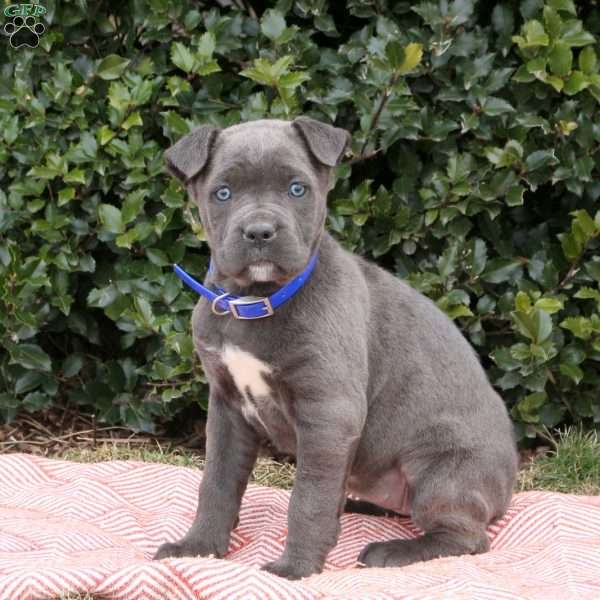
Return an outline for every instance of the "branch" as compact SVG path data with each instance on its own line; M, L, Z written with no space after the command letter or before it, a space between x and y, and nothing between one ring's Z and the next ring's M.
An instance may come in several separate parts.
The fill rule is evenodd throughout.
M359 155L358 160L363 160L370 157L365 156L366 149L368 145L369 138L377 125L383 110L391 95L392 89L399 77L399 74L393 73L388 84L384 91L378 107L371 122L364 142Z
M593 240L597 237L597 234L591 237L585 244L579 256L571 263L569 268L567 272L558 284L549 293L554 293L558 291L564 287L576 274L578 270L590 243Z

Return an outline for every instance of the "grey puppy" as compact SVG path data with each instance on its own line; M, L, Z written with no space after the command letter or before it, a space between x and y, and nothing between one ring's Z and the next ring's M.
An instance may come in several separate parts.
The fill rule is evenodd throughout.
M492 388L473 350L454 324L431 301L378 266L344 250L324 229L333 168L341 159L351 138L347 132L303 116L293 121L259 120L219 130L210 126L200 127L175 144L166 154L168 170L183 181L198 206L214 264L204 283L234 294L268 296L305 268L311 257L319 253L313 273L297 294L266 319L238 320L230 313L218 317L207 300L201 297L193 312L193 340L210 385L207 431L207 459L195 521L181 541L161 545L154 558L224 554L237 521L242 497L262 440L268 438L280 451L297 456L297 472L289 506L287 539L283 555L263 568L291 580L319 572L340 531L339 519L349 494L386 509L409 515L425 533L420 538L368 544L357 558L366 566L400 566L437 557L485 552L489 547L485 526L506 512L518 464L510 419L502 400Z

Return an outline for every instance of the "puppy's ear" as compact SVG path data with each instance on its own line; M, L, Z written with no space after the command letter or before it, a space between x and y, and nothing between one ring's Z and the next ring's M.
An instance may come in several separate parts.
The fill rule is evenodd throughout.
M292 126L298 131L308 146L311 152L318 161L329 167L333 167L338 164L351 141L351 136L348 131L318 121L311 118L302 116L297 118L292 122Z
M211 148L215 141L220 129L214 127L209 125L205 125L198 128L182 138L167 150L164 155L168 172L187 184L191 179L201 172L206 165Z

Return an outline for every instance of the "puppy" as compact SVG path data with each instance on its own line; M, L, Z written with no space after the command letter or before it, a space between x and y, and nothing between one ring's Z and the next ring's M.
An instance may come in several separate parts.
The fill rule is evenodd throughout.
M339 519L348 495L390 511L409 515L425 534L415 539L371 543L363 549L357 561L367 566L400 566L437 557L485 552L490 547L485 527L505 513L516 476L517 458L511 423L502 400L491 386L473 350L450 319L427 298L374 264L344 250L324 229L333 168L341 159L350 140L348 132L302 116L293 121L259 120L220 130L210 126L199 127L166 152L167 169L181 180L197 203L212 256L211 268L202 286L179 269L180 276L201 294L192 316L194 343L210 385L205 468L195 521L182 540L161 545L155 557L224 555L261 441L268 438L280 451L297 456L297 472L289 505L288 534L283 555L262 568L293 580L320 572L340 533Z

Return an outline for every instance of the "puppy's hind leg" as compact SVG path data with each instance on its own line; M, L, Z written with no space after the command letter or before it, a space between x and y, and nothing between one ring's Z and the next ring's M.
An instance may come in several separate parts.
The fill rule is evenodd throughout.
M385 542L368 544L361 552L358 562L370 567L403 566L440 557L482 553L489 549L489 540L486 533L486 527L491 520L503 512L497 505L499 499L492 500L489 489L485 489L480 480L472 473L480 472L484 465L476 465L471 460L459 467L454 461L444 466L444 461L440 461L436 466L426 471L426 477L415 484L412 502L412 520L426 533L418 538L407 540L392 540Z

